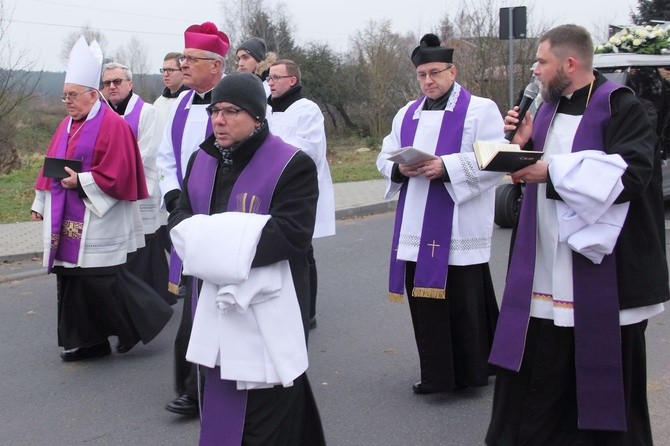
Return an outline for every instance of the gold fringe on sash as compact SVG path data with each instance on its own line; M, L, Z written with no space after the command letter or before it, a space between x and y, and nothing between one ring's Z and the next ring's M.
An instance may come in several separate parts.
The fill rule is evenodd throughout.
M179 295L180 286L177 284L176 284L169 282L168 285L168 291L173 294L178 295Z
M441 288L438 289L434 288L429 288L415 287L413 289L412 296L417 297L437 299L446 299L445 289Z
M395 303L404 303L404 294L394 293L389 293L389 294L388 298L390 302Z

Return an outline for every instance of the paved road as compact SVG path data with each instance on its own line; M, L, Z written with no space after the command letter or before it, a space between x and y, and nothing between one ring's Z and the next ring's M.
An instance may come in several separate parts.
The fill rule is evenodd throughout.
M319 276L318 327L311 332L309 376L318 402L329 445L382 446L427 445L481 445L488 422L492 397L492 387L446 395L416 396L410 387L419 377L418 362L407 305L390 304L386 299L387 256L393 216L388 214L338 221L338 236L318 240L315 245ZM67 364L60 361L55 340L55 280L51 277L40 277L0 284L0 386L0 445L180 445L197 443L198 425L196 420L185 421L163 410L163 406L172 396L172 343L177 326L178 311L156 340L123 356L115 354L101 360ZM670 416L667 411L670 392L670 365L666 351L670 342L670 318L666 313L651 321L648 331L649 370L649 392L656 444L670 444ZM492 272L499 296L503 284L510 230L495 229ZM22 269L37 267L29 262L0 266L0 276L9 268Z

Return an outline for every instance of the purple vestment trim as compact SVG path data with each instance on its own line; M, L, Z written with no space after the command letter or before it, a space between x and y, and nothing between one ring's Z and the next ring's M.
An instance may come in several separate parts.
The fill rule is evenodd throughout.
M579 429L626 431L626 422L619 317L619 305L615 253L605 256L600 265L594 264L580 254L573 252L573 275L575 358ZM517 372L521 366L529 317L535 261L536 237L537 185L526 185L515 245L489 362ZM607 81L593 93L579 125L573 143L572 152L605 149L605 130L610 118L610 95L621 86ZM535 149L542 150L558 104L546 104L540 108L534 121L533 138Z
M124 120L128 123L137 140L139 133L139 123L140 119L141 111L145 103L142 99L138 96L133 110L129 113L123 116Z
M269 135L236 180L228 200L227 211L252 213L268 215L271 201L278 181L287 164L299 150L285 143L278 137ZM242 442L247 396L247 390L237 390L235 381L221 380L219 367L207 370L204 393L204 403L199 446L239 446ZM219 161L201 149L197 152L191 171L188 184L188 191L193 214L210 214L211 203ZM194 317L198 299L198 280L193 280L192 299L192 317Z
M441 181L430 181L415 274L413 296L418 297L444 298L447 279L453 220L454 202ZM461 88L459 96L453 112L445 110L437 142L435 154L441 156L460 152L464 123L471 96L465 89ZM409 180L401 186L396 214L390 263L389 290L391 296L403 296L405 289L405 261L397 260L397 254L406 196ZM403 118L400 134L401 146L405 147L413 144L419 120L414 118L415 113L425 98L420 98L408 108Z
M194 90L190 90L182 99L178 105L173 120L171 131L171 137L176 167L178 181L181 187L183 179L183 173L181 163L181 158L183 138L184 132L190 109L187 105L190 103L195 92ZM204 142L213 132L211 121L208 118L206 130L203 140Z
M64 189L59 181L51 180L51 239L48 266L48 271L51 271L55 259L76 264L78 260L83 232L86 207L83 201L78 195L77 189ZM96 140L107 108L101 106L96 115L91 119L81 124L79 137L72 153L72 158L82 160L82 172L88 172L91 168ZM65 125L58 138L55 157L67 158L69 134Z
M171 137L173 150L175 161L177 177L180 187L182 186L183 174L181 163L181 158L183 138L186 123L190 110L187 106L191 101L195 91L191 89L180 101L176 110L171 129ZM168 280L170 289L178 289L181 280L182 262L173 247L170 254L170 264ZM207 139L213 132L211 121L208 118L206 130L203 141Z

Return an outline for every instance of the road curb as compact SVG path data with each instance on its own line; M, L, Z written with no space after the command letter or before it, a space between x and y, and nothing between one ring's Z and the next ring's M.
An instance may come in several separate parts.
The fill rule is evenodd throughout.
M396 210L397 200L391 201L386 201L364 205L343 208L336 210L336 219L339 220L351 218L361 217L388 212ZM34 277L39 275L46 274L46 270L41 267L38 269L3 275L0 275L0 283L2 283ZM12 263L26 261L35 258L42 258L43 252L28 252L26 253L20 253L4 255L0 255L0 263Z

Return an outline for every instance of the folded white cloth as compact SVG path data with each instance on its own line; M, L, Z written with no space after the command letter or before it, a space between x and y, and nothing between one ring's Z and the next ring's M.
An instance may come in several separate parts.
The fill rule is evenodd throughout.
M279 296L282 285L282 269L280 263L276 263L262 268L252 268L246 281L236 284L225 285L220 287L217 292L216 303L219 309L225 311L234 311L243 312L247 310L250 304L257 304Z
M627 166L624 160L618 155L609 155L599 151L588 150L573 153L553 156L549 168L554 187L563 200L556 202L559 241L567 243L571 249L585 256L594 263L599 264L604 256L612 253L628 212L629 203L613 204L623 189L621 177Z
M621 179L627 165L621 156L617 154L610 155L600 151L585 150L577 152L552 156L549 166L549 171L554 187L565 203L578 215L589 224L595 223L612 204L623 190Z
M270 216L265 215L235 212L225 212L212 215L197 214L181 222L170 231L170 236L176 251L183 262L183 270L184 274L217 284L221 285L241 282L247 279L262 230ZM226 267L222 268L220 263L223 258L227 263Z
M209 367L220 366L222 379L235 380L239 389L265 388L280 384L287 387L308 368L308 359L301 314L288 261L286 260L265 267L250 268L260 236L269 216L231 212L212 216L196 215L177 225L171 232L177 240L174 245L182 258L185 273L203 279L186 357L189 361Z
M565 204L559 202L557 205L559 236L560 241L568 244L572 250L580 253L596 264L600 264L604 256L612 253L627 215L629 203L624 203L613 205L606 211L596 223L589 225ZM577 223L580 220L583 224Z

